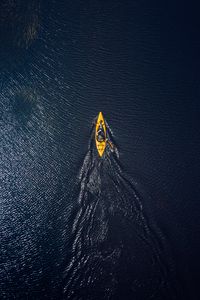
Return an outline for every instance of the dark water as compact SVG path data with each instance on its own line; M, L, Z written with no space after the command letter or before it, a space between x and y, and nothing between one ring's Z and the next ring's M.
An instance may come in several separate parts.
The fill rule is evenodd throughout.
M198 7L177 2L137 1L52 1L47 3L37 0L21 0L5 1L0 2L0 83L1 93L0 110L1 114L0 205L1 240L0 253L0 299L179 299L199 299L199 235L200 231L199 210L199 171L200 163L199 146L200 84L200 65L199 52L200 44ZM93 122L99 111L103 111L107 122L110 139L116 147L113 152L108 146L103 160L98 157L93 139L94 131Z

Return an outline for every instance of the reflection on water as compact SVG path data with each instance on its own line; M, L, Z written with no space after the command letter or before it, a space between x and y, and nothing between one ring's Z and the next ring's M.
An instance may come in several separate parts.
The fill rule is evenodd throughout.
M0 3L0 26L2 35L0 39L3 39L3 45L7 45L15 47L28 48L33 42L37 37L40 24L40 1L36 0L31 1L15 0L11 1L3 0Z
M198 291L198 277L194 272L198 258L196 230L198 224L199 150L198 86L196 76L199 54L191 45L197 45L196 34L192 27L181 36L182 24L174 15L181 10L173 4L167 8L157 2L154 6L150 1L81 1L1 0L0 5L0 55L1 83L0 108L1 113L0 180L0 218L1 236L0 259L0 298L5 299L110 299L176 299L174 279L183 278L181 293L190 292L186 299L196 299L195 285ZM87 154L88 127L93 116L102 109L110 119L123 153L120 159L117 145L113 153L108 146L104 159L99 159L95 146L92 131ZM154 196L153 200L146 196L146 187ZM191 43L185 42L185 36L191 33ZM116 145L112 133L109 128L110 139ZM172 261L171 256L175 257L176 266ZM134 179L126 173L134 173ZM168 15L171 16L170 31Z
M158 229L156 232L150 225L145 215L142 203L142 198L139 193L133 180L126 175L119 163L118 153L116 146L114 153L108 145L103 159L98 156L93 137L94 133L93 131L86 155L76 183L76 190L72 196L77 199L77 204L72 214L71 243L71 248L70 259L64 272L65 283L64 292L67 298L72 299L122 299L123 296L126 299L165 299L166 295L170 295L170 299L176 299L176 294L174 290L170 271L163 261L164 249L164 238ZM112 142L112 135L109 129L109 138Z

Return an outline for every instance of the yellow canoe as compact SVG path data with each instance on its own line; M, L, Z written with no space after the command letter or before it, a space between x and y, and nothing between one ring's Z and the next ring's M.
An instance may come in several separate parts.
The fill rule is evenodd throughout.
M106 147L106 127L102 112L100 112L97 119L95 130L95 135L96 147L100 157L102 157L103 154ZM98 139L98 131L100 126L104 127L103 128L104 133L105 137L103 141L101 140L100 142Z

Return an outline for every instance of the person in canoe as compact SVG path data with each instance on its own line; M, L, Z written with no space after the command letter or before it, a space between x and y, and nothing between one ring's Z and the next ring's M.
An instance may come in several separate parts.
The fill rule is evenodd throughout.
M105 134L103 126L103 123L101 119L97 132L97 137L96 137L98 142L100 142L100 143L105 141Z

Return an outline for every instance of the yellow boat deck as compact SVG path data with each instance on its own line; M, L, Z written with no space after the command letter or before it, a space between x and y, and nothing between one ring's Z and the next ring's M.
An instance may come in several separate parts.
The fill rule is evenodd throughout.
M95 130L95 135L96 147L100 157L102 157L103 154L105 150L106 146L106 127L102 112L100 112L97 119ZM102 141L98 141L97 137L98 131L100 126L102 126L104 131L105 139Z

